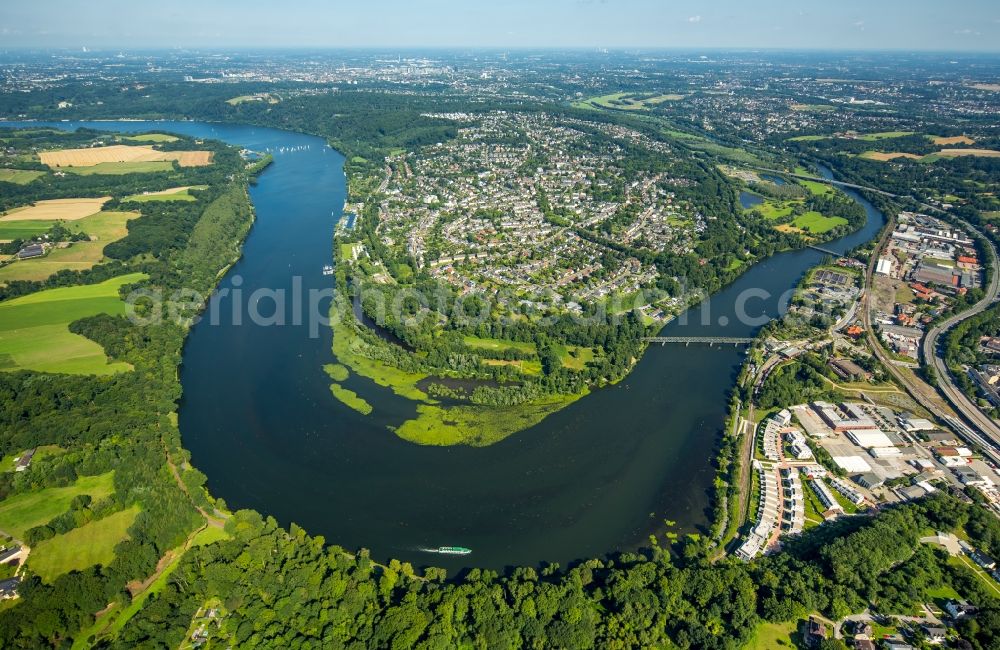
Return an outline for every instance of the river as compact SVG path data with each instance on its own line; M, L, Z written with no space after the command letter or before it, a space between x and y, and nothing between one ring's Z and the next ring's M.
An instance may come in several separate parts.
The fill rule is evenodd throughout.
M727 407L727 398L744 357L742 348L694 345L652 346L625 381L597 391L537 425L486 448L417 446L399 439L388 428L414 413L413 405L360 377L345 383L375 406L375 413L364 417L333 400L322 365L332 361L328 327L311 337L307 326L268 327L233 323L227 308L218 326L203 322L193 327L185 347L181 373L184 395L179 412L180 432L196 466L207 474L210 491L234 508L254 508L286 525L293 522L333 543L350 548L367 547L378 560L390 557L457 570L466 566L501 567L572 561L645 545L650 534L665 531L664 520L673 520L675 532L702 531L708 522L714 458ZM127 122L53 122L59 128L89 127L121 131L165 130L275 153L275 160L250 190L258 218L244 245L244 257L226 273L220 287L248 292L259 287L292 289L293 276L300 276L304 292L333 284L320 270L330 262L332 233L344 201L343 157L316 137L257 127L186 122ZM664 328L663 335L752 336L763 321L778 314L780 297L823 257L809 249L782 253L754 266L732 284ZM881 214L855 192L847 191L864 204L870 218L860 231L824 245L844 252L872 238L885 222ZM466 557L428 555L420 547L461 544L475 551ZM736 317L748 291L743 311L752 321Z

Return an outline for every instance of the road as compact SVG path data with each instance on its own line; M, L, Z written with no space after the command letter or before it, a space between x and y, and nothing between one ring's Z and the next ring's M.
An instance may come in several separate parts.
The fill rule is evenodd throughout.
M853 189L870 191L891 198L897 198L900 196L879 189L867 186L815 176L804 174L793 173L783 170L772 169L760 167L753 167L751 168L760 171L788 176L800 179L830 184Z
M939 388L953 408L984 435L988 437L996 447L1000 448L1000 426L978 408L956 385L946 365L938 342L941 335L960 322L984 311L995 302L1000 294L1000 270L996 248L986 239L986 247L992 260L993 273L983 298L967 310L949 318L926 334L922 348L924 363L931 364L935 371Z
M994 272L984 298L969 309L953 316L929 332L925 337L923 351L925 363L931 363L936 372L938 388L951 406L979 431L956 425L956 419L939 401L937 392L917 377L903 373L888 356L871 325L871 301L875 264L895 226L895 217L890 217L883 235L871 258L867 269L862 313L863 321L870 347L885 367L916 401L929 409L936 418L952 425L958 434L983 448L984 453L994 461L1000 463L1000 427L968 400L955 384L940 354L937 344L940 334L963 320L981 312L997 299L1000 288L1000 268L997 263L997 253L994 246L987 240L987 249L993 261Z

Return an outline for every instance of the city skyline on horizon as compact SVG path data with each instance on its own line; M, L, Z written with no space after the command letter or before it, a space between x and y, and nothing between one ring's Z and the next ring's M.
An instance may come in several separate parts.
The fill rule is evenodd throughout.
M876 4L855 0L845 0L836 4L766 0L750 5L731 0L710 3L686 0L666 4L655 0L512 0L488 3L453 0L377 0L363 5L305 0L281 8L258 0L224 0L209 4L178 0L168 6L112 0L81 5L68 0L52 0L40 3L12 2L0 8L0 34L7 49L131 50L142 49L471 49L762 50L973 52L1000 53L1000 7L984 0L964 0L946 5L930 0L889 0Z

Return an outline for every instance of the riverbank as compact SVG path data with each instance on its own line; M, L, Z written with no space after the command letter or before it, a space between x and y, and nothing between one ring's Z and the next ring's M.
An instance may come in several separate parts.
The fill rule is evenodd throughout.
M443 446L460 444L478 446L491 445L517 432L538 424L547 416L573 403L588 393L544 395L524 403L499 406L480 404L444 404L420 388L421 383L441 376L425 372L408 372L377 359L384 354L377 348L389 345L357 320L346 299L339 295L331 303L330 319L333 330L332 352L341 369L331 372L335 394L340 400L345 390L340 384L350 378L347 369L415 403L417 415L389 428L401 438L415 444ZM367 412L361 408L355 409L367 415L373 411L369 405ZM363 399L352 393L355 397L345 397L352 402Z

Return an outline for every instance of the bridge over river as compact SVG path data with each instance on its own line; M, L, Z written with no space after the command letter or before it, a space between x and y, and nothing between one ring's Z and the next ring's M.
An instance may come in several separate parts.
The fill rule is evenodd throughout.
M651 343L658 343L662 345L682 343L686 345L693 343L713 345L717 343L721 344L748 345L753 343L755 339L751 337L720 337L706 336L702 337L696 336L658 336L654 337L644 337L643 341Z

